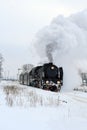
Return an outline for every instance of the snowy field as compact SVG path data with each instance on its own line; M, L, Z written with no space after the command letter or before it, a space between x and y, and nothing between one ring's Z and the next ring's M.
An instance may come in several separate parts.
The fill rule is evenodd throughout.
M28 129L35 130L87 130L87 93L74 91L68 92L61 92L59 93L47 91L35 88L24 86L19 84L15 82L6 81L2 81L0 84L0 130L30 130Z

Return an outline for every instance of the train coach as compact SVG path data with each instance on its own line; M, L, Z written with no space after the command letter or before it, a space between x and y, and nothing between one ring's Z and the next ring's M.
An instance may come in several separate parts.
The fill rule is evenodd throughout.
M44 89L47 90L56 91L60 91L61 87L63 84L63 69L62 67L58 67L52 63L47 63L41 66L37 66L33 68L32 69L30 72L21 73L19 77L19 80L20 84L31 86Z

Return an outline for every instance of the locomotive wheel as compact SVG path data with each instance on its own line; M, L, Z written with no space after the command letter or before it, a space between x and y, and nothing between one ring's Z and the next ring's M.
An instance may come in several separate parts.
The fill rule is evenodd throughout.
M43 89L42 82L43 81L39 81L39 88Z
M39 83L38 80L35 80L34 83L34 87L38 87L37 88L39 87Z
M31 82L30 85L30 86L37 87L38 87L38 82L39 81L35 80Z

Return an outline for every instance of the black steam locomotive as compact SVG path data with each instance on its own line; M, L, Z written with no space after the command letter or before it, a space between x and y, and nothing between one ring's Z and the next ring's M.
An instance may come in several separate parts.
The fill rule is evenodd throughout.
M21 73L19 77L20 84L22 84L26 85L40 88L53 91L60 91L61 87L63 84L63 69L64 68L60 67L59 68L52 63L47 63L42 66L39 66L35 67L29 72Z

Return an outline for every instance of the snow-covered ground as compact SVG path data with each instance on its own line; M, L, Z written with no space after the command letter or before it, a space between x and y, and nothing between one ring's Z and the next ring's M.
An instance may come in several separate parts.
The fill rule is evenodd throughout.
M0 84L0 130L30 130L28 129L35 130L80 130L87 130L87 93L74 91L68 92L61 92L59 93L47 91L35 88L24 86L19 84L15 82L6 81L2 81Z

